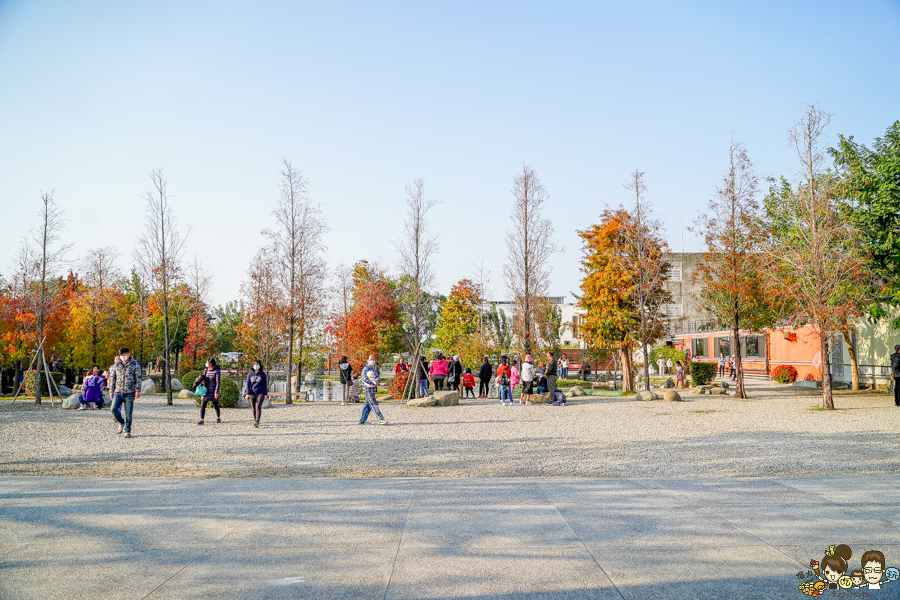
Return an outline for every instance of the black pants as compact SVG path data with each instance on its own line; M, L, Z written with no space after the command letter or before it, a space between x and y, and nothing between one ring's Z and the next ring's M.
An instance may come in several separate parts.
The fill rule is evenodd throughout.
M900 377L894 377L894 397L895 405L900 406Z
M261 394L251 395L250 399L253 415L253 419L257 424L261 419L262 409L262 405L264 401L265 395Z
M468 398L470 393L474 399L475 395L473 387L465 387L465 397Z
M212 397L206 397L203 401L201 407L201 412L200 416L201 420L204 420L206 410L208 403L212 403L216 413L217 418L221 417L220 416L220 402Z
M434 377L433 379L435 390L436 391L443 391L444 389L445 378L441 377Z
M479 387L479 396L488 396L490 387L490 383L489 380L480 380Z

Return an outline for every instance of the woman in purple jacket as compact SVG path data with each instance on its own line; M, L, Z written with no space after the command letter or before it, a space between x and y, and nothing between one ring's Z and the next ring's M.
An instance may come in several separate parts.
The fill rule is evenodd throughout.
M250 401L253 413L254 427L258 428L260 423L262 406L264 401L268 398L268 392L267 377L260 360L255 359L246 381L246 393L245 397Z
M203 425L206 410L208 403L212 402L214 408L217 416L217 423L221 423L220 412L220 395L221 371L216 362L215 358L209 358L206 363L203 375L208 379L207 394L203 400L201 406L201 411L199 425Z

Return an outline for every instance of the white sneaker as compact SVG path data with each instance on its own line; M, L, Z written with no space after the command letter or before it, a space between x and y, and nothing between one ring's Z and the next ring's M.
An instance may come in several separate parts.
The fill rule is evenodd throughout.
M86 410L86 408L87 408L85 404L81 404L78 408L77 410Z

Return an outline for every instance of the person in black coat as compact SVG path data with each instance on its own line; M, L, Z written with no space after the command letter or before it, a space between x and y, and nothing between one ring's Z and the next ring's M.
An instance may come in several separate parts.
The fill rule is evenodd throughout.
M463 372L463 368L459 355L453 356L449 366L448 383L451 390L459 391Z
M480 381L479 386L479 398L487 398L489 393L490 385L490 380L493 374L493 369L487 356L485 356L478 375Z
M419 397L427 397L429 394L429 371L430 365L422 355L416 370L416 374L419 384Z
M340 358L338 367L341 386L342 388L342 405L346 405L349 401L349 394L350 386L352 381L353 369L346 356L344 355Z
M892 375L894 382L894 398L896 406L900 407L900 345L896 345L894 353L890 355L890 360Z

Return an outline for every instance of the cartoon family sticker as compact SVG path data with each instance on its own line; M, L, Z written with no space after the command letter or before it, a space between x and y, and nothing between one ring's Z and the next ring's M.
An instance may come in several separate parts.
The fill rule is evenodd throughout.
M861 568L848 572L852 551L848 545L831 545L821 561L814 560L810 562L811 571L797 573L799 579L810 578L799 586L800 591L809 596L819 596L827 590L849 589L862 590L880 590L884 585L900 580L900 571L896 568L887 568L883 552L875 550L869 550L863 553L860 560Z

